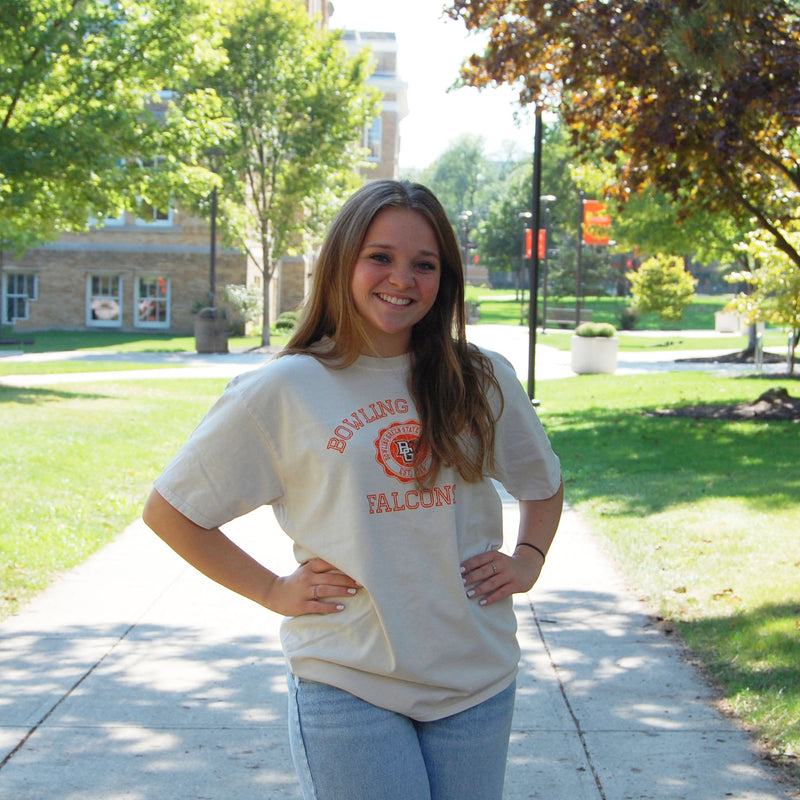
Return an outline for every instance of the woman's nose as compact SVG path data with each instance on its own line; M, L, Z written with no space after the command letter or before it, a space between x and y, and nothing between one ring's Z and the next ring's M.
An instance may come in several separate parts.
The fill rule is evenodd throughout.
M395 265L390 274L390 281L393 285L400 286L409 286L413 284L414 280L414 274L412 266L408 264L395 264Z

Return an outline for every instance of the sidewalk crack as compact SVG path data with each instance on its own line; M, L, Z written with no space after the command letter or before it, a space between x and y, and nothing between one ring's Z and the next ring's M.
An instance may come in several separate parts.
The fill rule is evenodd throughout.
M554 660L543 631L542 622L553 623L548 619L540 620L532 601L528 597L528 601L539 636L552 669L556 677L561 695L577 733L586 759L601 800L607 800L607 796L595 765L579 719L570 701L559 669Z

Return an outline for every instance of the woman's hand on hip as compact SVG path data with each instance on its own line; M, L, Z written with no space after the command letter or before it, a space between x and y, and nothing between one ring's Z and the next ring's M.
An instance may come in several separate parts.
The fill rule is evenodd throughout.
M461 566L462 576L467 596L483 605L489 605L504 599L515 593L527 592L531 589L540 575L543 564L542 560L534 550L530 555L521 548L513 557L495 550L481 553L465 561Z
M342 612L345 607L341 601L345 598L354 596L361 587L358 583L321 558L314 558L302 564L290 575L276 578L272 584L265 605L272 610L285 616L298 616L308 614L328 614Z

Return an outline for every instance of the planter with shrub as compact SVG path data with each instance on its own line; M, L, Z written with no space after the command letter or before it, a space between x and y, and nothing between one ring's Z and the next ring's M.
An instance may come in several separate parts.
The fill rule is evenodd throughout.
M576 329L571 341L571 368L575 373L580 374L614 373L617 366L618 340L615 327L608 323L596 323L589 322L580 324Z

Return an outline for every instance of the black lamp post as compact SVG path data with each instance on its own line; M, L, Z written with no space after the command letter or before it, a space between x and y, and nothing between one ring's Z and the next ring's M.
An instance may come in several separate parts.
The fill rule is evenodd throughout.
M556 197L552 195L546 195L540 198L545 203L544 224L544 246L542 280L543 301L542 322L542 331L544 332L546 327L547 307L547 296L548 290L547 286L548 276L548 259L547 255L549 236L549 229L551 209L551 204L556 201Z
M461 243L462 249L462 256L463 266L465 274L468 268L469 248L470 220L473 211L465 210L459 214L459 220L461 223L461 233L462 239Z
M210 250L209 273L209 307L213 309L215 305L216 257L217 220L218 204L218 191L216 181L212 188L210 199ZM218 148L212 148L206 152L210 170L216 174L219 173L221 159L224 152Z
M536 316L538 301L538 281L539 267L538 242L532 242L529 287L529 351L528 374L528 397L534 405L538 404L535 398L535 359L536 337ZM537 104L535 112L534 145L532 190L531 194L532 214L532 229L536 234L537 239L540 225L541 158L542 154L542 111L541 106Z
M521 302L524 306L524 298L526 282L525 269L525 263L527 256L527 233L529 222L532 216L530 210L519 213L518 217L522 224L522 241L520 261L520 268L518 273L517 282L518 296L521 296ZM520 324L524 324L524 319L521 318Z
M580 323L581 308L583 253L584 229L584 212L585 194L582 189L579 194L579 208L578 241L576 272L576 287L575 312L576 328Z

